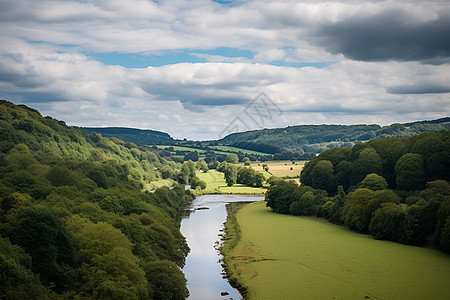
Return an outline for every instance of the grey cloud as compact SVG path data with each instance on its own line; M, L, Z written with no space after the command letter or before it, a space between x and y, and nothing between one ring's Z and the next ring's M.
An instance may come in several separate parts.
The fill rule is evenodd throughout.
M321 25L314 30L314 35L318 37L316 42L332 53L341 53L351 59L366 61L385 61L389 60L408 61L416 61L433 60L435 64L441 59L450 58L450 11L439 12L439 18L426 22L417 21L413 25L414 17L402 10L394 9L383 11L372 16L362 15L348 18L336 23L329 23Z
M391 94L433 94L446 93L450 93L450 86L434 85L404 85L400 86L397 86L386 88L386 91Z

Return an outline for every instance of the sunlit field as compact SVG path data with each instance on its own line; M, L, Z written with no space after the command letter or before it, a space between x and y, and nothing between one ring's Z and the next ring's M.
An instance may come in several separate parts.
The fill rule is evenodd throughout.
M209 170L207 173L197 172L197 176L202 180L206 182L207 186L203 193L204 194L264 194L266 190L265 188L250 187L242 184L235 184L231 187L228 187L226 183L224 178L224 174L215 170Z
M264 173L266 177L270 177L272 175L279 177L289 177L291 178L298 177L306 162L307 161L294 161L296 164L292 164L293 161L288 160L286 161L279 161L257 162L252 162L251 165L256 171L259 171ZM262 164L266 164L269 168L269 173L264 171Z
M447 299L450 294L450 256L434 250L404 245L392 242L375 240L370 236L357 233L337 226L324 223L308 218L277 214L265 207L265 201L250 204L238 211L236 218L241 230L241 238L236 248L227 256L241 273L240 277L249 290L247 298L252 299Z

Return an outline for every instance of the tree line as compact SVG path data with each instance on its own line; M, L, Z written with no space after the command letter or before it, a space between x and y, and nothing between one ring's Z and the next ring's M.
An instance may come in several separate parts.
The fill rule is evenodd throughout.
M173 188L164 187L155 189L151 183L163 179L164 172L169 170L173 177L188 181L195 179L195 167L169 162L142 147L113 138L108 138L67 127L64 122L42 116L34 109L1 101L0 106L0 299L43 299L47 298L106 299L184 299L189 295L184 275L180 269L184 264L189 249L176 221L177 211L193 197L172 179Z
M226 182L228 186L232 186L237 183L247 185L251 187L262 187L265 181L265 177L261 172L255 171L252 167L248 166L235 166L238 162L238 158L236 154L228 154L225 161L219 164L217 168L218 171L224 173L224 177Z
M375 139L365 143L359 143L351 148L336 148L324 152L306 164L301 173L302 186L295 183L274 179L269 180L270 186L266 194L267 206L280 213L299 215L314 215L326 218L332 222L345 225L352 229L371 234L378 239L385 239L411 245L430 245L450 253L450 130L438 133L425 133L407 138L391 138Z
M300 125L281 128L255 130L239 133L233 133L218 141L225 145L241 145L241 148L250 149L274 154L283 152L287 150L292 152L296 155L307 155L310 153L319 153L330 148L341 147L350 147L358 142L371 140L375 138L394 137L407 137L426 132L437 132L450 129L450 118L443 118L438 120L428 121L422 121L404 124L393 124L388 126L370 125Z

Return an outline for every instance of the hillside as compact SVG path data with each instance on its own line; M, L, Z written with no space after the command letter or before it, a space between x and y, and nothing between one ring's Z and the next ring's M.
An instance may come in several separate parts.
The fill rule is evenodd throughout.
M185 256L189 250L175 217L180 207L192 198L185 191L183 186L170 179L162 180L162 173L181 174L181 164L167 161L156 154L134 144L68 127L64 122L42 116L35 109L1 100L0 106L0 299L27 299L66 298L87 299L92 297L102 299L182 299L187 297L186 280L178 267L184 266ZM156 188L164 184L173 186Z
M284 128L254 130L245 132L231 134L218 141L222 144L275 154L281 152L286 149L292 151L319 153L327 149L345 146L351 146L358 142L370 140L374 138L395 137L406 137L426 132L439 132L445 130L450 129L450 117L429 121L424 121L402 124L393 124L388 126L372 125L305 125L291 126Z
M106 127L102 128L92 127L80 127L78 128L84 130L89 133L98 133L106 137L115 137L124 141L131 142L141 146L148 145L168 144L172 144L175 140L167 133L153 130L145 130L133 128L117 127Z
M407 137L425 132L438 132L450 129L450 117L440 119L400 124L394 124L387 126L361 124L357 125L300 125L283 128L254 130L245 132L233 133L219 140L203 141L175 140L169 134L159 131L117 127L95 128L79 128L90 133L98 133L103 136L114 137L143 146L156 145L184 146L184 151L154 151L158 148L151 150L170 160L181 162L188 159L197 160L185 155L191 152L198 151L199 153L207 151L211 153L210 157L216 157L220 162L222 154L221 150L237 154L241 159L248 155L251 159L266 160L270 159L279 160L307 160L328 149L340 147L350 147L359 142L367 141L374 138L395 137Z

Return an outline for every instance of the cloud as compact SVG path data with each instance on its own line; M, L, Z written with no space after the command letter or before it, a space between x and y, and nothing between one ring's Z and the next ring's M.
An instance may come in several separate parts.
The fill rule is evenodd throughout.
M450 87L449 85L445 86L441 86L435 85L431 84L433 85L412 85L400 86L390 87L386 89L387 92L393 94L433 94L446 93L450 93Z
M124 2L116 0L70 1L47 0L43 1L18 0L0 2L0 97L39 108L43 113L64 120L73 125L96 126L129 126L167 131L175 137L214 138L263 90L285 113L266 126L271 127L310 123L388 123L446 116L450 110L448 98L450 77L449 40L445 34L449 31L450 13L446 1L340 1L328 2L306 1L238 1L226 5L206 0L149 1L137 0ZM173 64L161 63L145 68L128 68L114 65L114 52L123 55L136 54L140 58L152 57L149 61L177 54ZM109 64L98 61L99 53L112 54Z
M255 60L261 62L270 62L283 60L287 54L285 50L281 49L268 49L270 50L266 50L258 52L255 56Z
M431 59L445 59L450 57L450 40L447 35L450 30L450 11L448 7L438 11L432 11L423 7L419 7L425 9L420 11L411 5L399 6L393 5L379 8L376 12L367 9L355 12L355 14L341 20L319 24L313 32L317 43L332 53L342 53L350 59L368 61L384 61L388 60L409 61L423 61Z

